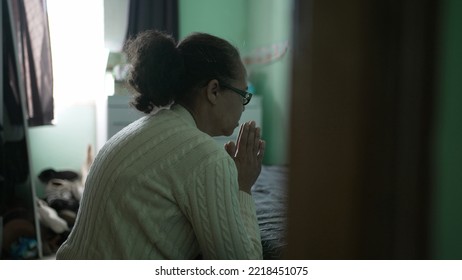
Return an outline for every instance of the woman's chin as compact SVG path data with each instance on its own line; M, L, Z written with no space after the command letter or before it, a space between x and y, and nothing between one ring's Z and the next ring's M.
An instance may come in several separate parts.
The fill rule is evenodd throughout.
M221 131L221 135L217 135L220 136L224 136L228 137L232 135L233 135L233 134L235 130L239 125L238 122L234 128L228 127L230 128L222 129Z
M231 136L233 133L233 131L229 132L227 132L222 135L228 137Z
M235 128L231 129L229 129L223 132L225 133L223 135L228 137L232 135L233 135L233 134L235 130Z

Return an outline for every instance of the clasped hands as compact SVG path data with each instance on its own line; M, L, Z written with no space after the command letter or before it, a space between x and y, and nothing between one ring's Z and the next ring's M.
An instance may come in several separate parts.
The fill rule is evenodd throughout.
M232 141L225 144L225 149L230 156L234 159L238 172L238 181L240 190L251 194L250 190L260 174L266 144L264 140L261 140L261 131L260 127L256 127L254 120L241 125L237 140L237 144Z

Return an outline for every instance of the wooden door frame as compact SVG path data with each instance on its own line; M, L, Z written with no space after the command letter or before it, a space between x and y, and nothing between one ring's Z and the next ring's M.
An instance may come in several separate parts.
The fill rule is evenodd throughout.
M431 166L430 150L432 127L438 21L438 3L433 0L416 1L320 0L297 0L294 6L294 20L291 116L289 156L290 164L288 214L288 246L284 257L290 259L429 259L428 228L431 187Z

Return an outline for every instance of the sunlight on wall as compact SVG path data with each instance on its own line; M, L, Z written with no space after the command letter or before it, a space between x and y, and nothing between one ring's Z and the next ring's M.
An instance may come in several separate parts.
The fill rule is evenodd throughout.
M104 47L104 7L103 0L77 0L73 1L49 0L47 1L53 64L54 86L55 108L59 117L59 111L73 105L92 103L96 99L105 94L104 89L104 83L105 67L107 62L108 52Z

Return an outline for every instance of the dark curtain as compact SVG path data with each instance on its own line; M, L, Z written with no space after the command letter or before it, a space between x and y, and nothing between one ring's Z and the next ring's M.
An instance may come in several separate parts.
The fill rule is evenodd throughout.
M0 123L0 192L1 196L0 205L0 215L4 213L7 209L15 206L20 201L24 201L19 198L20 194L17 190L17 186L25 185L29 177L29 162L25 132L25 123L24 119L25 115L21 102L22 96L20 92L20 83L22 79L18 75L18 70L17 55L20 55L19 45L15 43L12 31L11 19L15 18L9 13L9 8L6 1L2 1L2 24L3 30L2 34L3 48L3 52L2 56L3 64L2 68L3 82L2 88L3 92L1 105L3 110L0 110L3 114ZM18 204L25 205L22 202ZM29 201L30 197L25 200Z
M18 49L15 47L11 30L11 23L10 16L8 12L8 8L7 1L2 1L2 22L3 30L2 34L3 50L3 85L3 105L5 110L4 114L7 114L7 117L12 125L20 126L24 125L23 120L23 114L22 110L18 76L15 50ZM2 122L5 118L2 115Z
M130 38L143 31L151 29L154 29L165 32L171 35L178 41L178 0L131 0L129 8L129 19L126 39Z
M53 83L51 53L49 36L48 17L46 11L46 0L18 0L16 1L10 1L12 8L12 14L11 16L15 33L17 45L16 48L20 63L21 82L24 84L26 98L27 118L29 126L50 125L54 117L53 106Z

